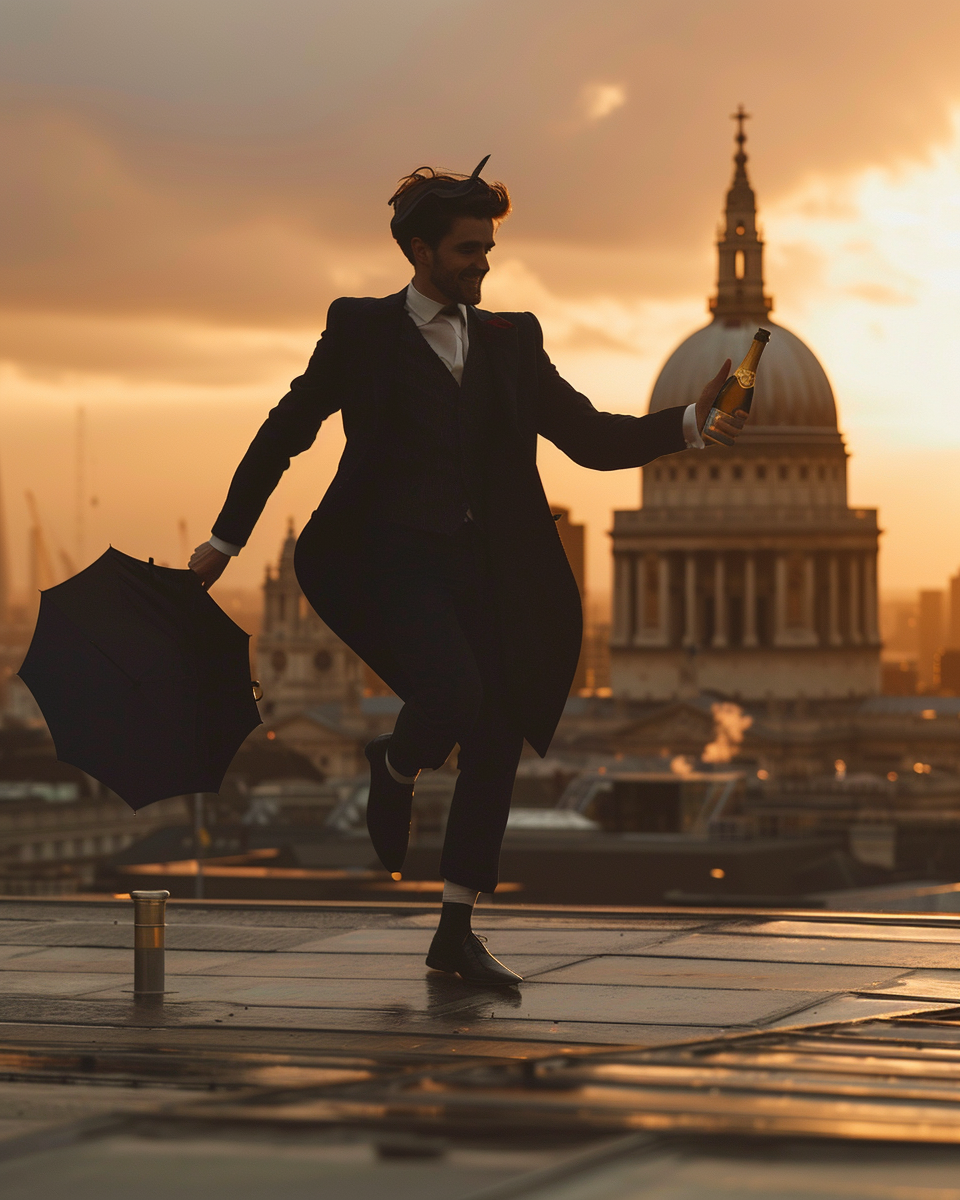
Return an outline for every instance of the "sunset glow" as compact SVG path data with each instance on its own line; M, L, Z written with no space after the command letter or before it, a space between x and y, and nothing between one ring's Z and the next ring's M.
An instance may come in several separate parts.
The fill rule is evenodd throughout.
M221 44L205 21L177 5L179 24L106 5L100 19L115 22L115 42L72 56L70 37L95 38L97 21L78 35L67 7L56 32L39 28L23 3L19 57L8 61L7 157L15 166L7 204L0 466L16 582L25 583L25 489L34 490L52 542L76 556L75 429L77 406L85 408L89 451L83 551L88 559L110 542L131 553L179 563L183 517L192 543L206 537L235 463L263 415L305 363L335 294L397 291L409 274L386 231L386 198L397 176L423 160L468 169L482 151L514 192L515 214L500 232L485 304L536 311L559 369L599 406L641 413L660 365L677 342L704 322L715 271L712 241L730 171L730 111L742 98L751 109L749 160L767 243L767 288L775 298L774 318L808 341L831 376L852 461L852 502L881 509L883 586L894 589L939 586L960 561L960 541L942 521L957 499L956 322L960 288L960 139L949 5L924 5L938 18L903 36L892 6L877 6L871 30L851 47L861 5L830 6L837 38L829 56L799 28L801 5L781 6L756 33L754 77L720 64L736 30L725 5L699 4L700 24L679 29L660 9L611 2L585 34L576 5L561 3L532 77L520 68L523 48L540 34L527 14L477 47L462 84L473 88L498 64L496 103L468 106L468 121L450 120L450 96L432 106L426 123L404 118L425 98L415 55L455 56L464 17L422 2L400 28L386 19L387 6L367 2L354 18L293 3L263 42L263 9L254 4ZM608 590L610 512L638 503L637 473L587 474L546 445L541 461L549 496L588 524L589 584L595 595ZM229 582L254 587L290 516L303 523L331 477L343 438L336 421L280 486ZM410 90L388 116L377 100L401 78ZM900 56L896 80L881 69L891 53ZM811 96L809 66L817 60L820 86ZM669 87L662 72L665 44L673 65ZM805 31L819 18L803 5Z

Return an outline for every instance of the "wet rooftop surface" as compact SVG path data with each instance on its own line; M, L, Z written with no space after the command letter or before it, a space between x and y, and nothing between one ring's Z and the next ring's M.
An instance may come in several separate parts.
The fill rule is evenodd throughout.
M480 908L475 924L496 954L527 978L518 991L482 991L426 970L423 961L436 920L437 906L300 903L170 902L167 917L167 993L162 1003L133 1002L133 906L125 900L0 900L0 1193L8 1200L65 1190L73 1197L271 1197L564 1198L859 1197L960 1199L960 917L676 910Z

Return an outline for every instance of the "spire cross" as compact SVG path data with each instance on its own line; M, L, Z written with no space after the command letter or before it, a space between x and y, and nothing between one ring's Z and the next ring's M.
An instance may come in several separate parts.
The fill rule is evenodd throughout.
M736 139L741 149L746 140L746 135L744 131L744 122L751 117L751 114L747 113L742 102L735 113L731 115L731 119L736 120L738 124Z

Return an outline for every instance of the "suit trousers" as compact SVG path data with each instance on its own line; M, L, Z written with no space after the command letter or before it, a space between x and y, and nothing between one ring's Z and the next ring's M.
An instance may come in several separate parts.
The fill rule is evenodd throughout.
M500 850L523 741L517 721L509 716L497 615L482 538L473 521L466 521L454 534L439 534L387 523L368 526L364 540L370 601L367 620L377 622L376 630L359 631L355 640L346 630L343 637L363 659L366 642L388 645L402 683L396 687L404 702L389 744L389 761L399 773L412 776L422 769L439 769L458 745L458 777L447 822L441 861L442 878L482 892L496 890ZM307 599L329 582L311 578L311 556L298 546L297 575Z

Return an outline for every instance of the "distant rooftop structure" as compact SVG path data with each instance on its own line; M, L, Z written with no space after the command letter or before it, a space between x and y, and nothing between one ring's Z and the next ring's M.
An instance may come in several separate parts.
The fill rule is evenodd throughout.
M276 568L267 567L263 586L264 594L263 620L257 644L257 670L264 692L262 711L267 721L275 721L312 708L332 703L356 706L362 695L364 683L363 663L324 623L309 604L298 584L294 567L296 536L291 520Z

